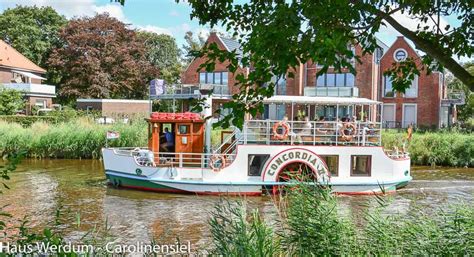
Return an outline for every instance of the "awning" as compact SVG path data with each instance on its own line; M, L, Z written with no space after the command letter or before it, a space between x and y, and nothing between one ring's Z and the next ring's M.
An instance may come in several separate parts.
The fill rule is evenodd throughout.
M263 100L263 103L268 104L307 104L322 105L320 104L335 105L337 104L342 105L370 105L381 104L381 102L376 101L365 98L343 97L323 97L301 96L297 96L277 95L279 96L274 96Z
M11 71L25 76L29 78L36 79L45 80L47 79L42 77L29 72L14 70Z

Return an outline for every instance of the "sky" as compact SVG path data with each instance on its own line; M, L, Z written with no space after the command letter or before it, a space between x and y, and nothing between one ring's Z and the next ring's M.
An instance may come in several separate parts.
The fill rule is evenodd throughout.
M125 6L106 0L0 0L0 11L20 5L52 6L61 14L69 18L85 16L92 16L98 13L108 12L112 16L128 24L134 28L172 35L176 38L179 48L185 43L184 36L187 31L191 31L195 34L200 34L207 36L211 28L199 25L198 21L190 19L191 9L187 3L182 0L178 3L174 0L126 0ZM391 27L383 27L377 35L386 45L390 46L400 34ZM392 16L403 25L410 29L416 29L417 23L401 13L397 13ZM449 17L442 17L441 22L443 26L448 24L455 27L460 24L454 15ZM454 58L462 62L470 60L464 57L456 57Z

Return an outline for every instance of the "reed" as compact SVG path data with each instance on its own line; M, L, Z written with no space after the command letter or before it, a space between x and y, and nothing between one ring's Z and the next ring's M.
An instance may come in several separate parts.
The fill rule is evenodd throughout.
M379 197L377 206L368 208L364 215L353 218L341 212L336 197L330 193L329 189L318 188L307 185L300 185L287 191L287 194L275 199L275 211L280 218L275 219L272 214L269 220L256 209L252 209L241 203L244 200L226 200L216 205L209 222L211 229L213 253L222 256L367 256L468 256L474 255L474 205L470 204L459 205L428 213L421 209L415 213L405 214L387 214L385 210L389 205L385 197ZM266 251L260 251L263 245ZM262 231L259 237L257 231Z
M40 122L36 122L30 127L25 128L18 124L14 123L8 123L0 121L0 153L3 155L15 152L21 150L25 150L28 157L37 158L101 158L101 148L105 146L105 135L108 130L118 131L121 135L119 139L109 141L110 146L124 147L135 146L146 146L147 130L146 122L138 120L134 121L129 124L100 125L87 118L80 118L72 121L56 124L51 124Z

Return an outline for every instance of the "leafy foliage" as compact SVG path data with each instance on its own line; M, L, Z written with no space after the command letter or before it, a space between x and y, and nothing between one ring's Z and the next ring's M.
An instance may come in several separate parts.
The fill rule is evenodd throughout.
M182 67L180 61L180 56L181 52L176 43L176 40L171 36L164 34L158 34L151 32L143 31L139 31L137 34L139 39L143 40L143 42L146 48L146 55L149 62L153 65L159 70L160 70L161 76L168 83L177 83L180 78Z
M62 29L59 35L65 44L61 47L54 49L49 60L49 65L59 71L60 77L60 94L67 99L74 99L79 97L88 98L128 98L142 99L147 93L147 82L158 75L158 69L151 65L146 58L145 48L142 41L138 39L135 31L127 28L125 24L107 14L101 14L91 18L87 17L71 20L66 27Z
M25 102L24 100L21 92L17 90L5 88L4 86L0 85L0 115L11 115L16 114L17 111L23 110L25 106Z
M59 31L67 22L66 18L60 15L51 7L23 6L18 6L14 8L5 10L0 16L0 38L9 44L36 64L42 67L47 67L47 62L52 48L60 46L61 42L58 35Z
M374 51L377 47L376 33L383 26L389 24L414 43L416 47L428 54L420 60L408 60L386 73L392 77L394 90L403 92L409 85L409 80L423 68L429 73L433 68L439 69L443 66L449 69L472 90L474 89L474 78L451 57L455 55L466 56L474 55L474 46L471 32L473 15L470 1L440 2L435 6L432 2L420 1L334 1L330 0L320 1L253 1L249 3L239 3L235 1L205 1L192 0L187 1L193 9L191 16L198 19L201 24L222 25L238 39L242 46L243 55L239 57L235 51L230 53L220 50L214 45L205 46L196 56L208 56L210 60L202 66L211 71L216 61L230 60L228 67L231 72L236 70L237 66L252 67L250 75L236 77L241 93L234 96L233 102L225 106L235 108L231 118L223 121L222 126L231 123L238 126L242 124L244 113L262 111L261 97L267 97L273 94L274 84L269 82L272 76L293 75L292 69L301 63L312 61L323 66L319 73L324 73L331 66L338 70L347 69L354 73L354 66L349 60L354 59L360 62L360 56L354 56L348 45L358 43L363 47L363 54ZM421 24L425 24L435 16L457 15L461 25L455 28L439 28L439 24L435 22L436 26L419 26L416 31L410 31L395 20L391 15L398 12L406 13Z

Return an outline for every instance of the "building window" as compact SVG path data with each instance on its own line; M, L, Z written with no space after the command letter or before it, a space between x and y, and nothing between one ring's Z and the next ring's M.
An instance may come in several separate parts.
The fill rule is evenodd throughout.
M227 85L228 83L228 72L200 72L199 75L199 83L204 84L212 84Z
M190 125L179 125L178 130L179 134L189 134L190 129Z
M287 90L286 78L284 77L280 77L280 78L276 80L276 84L275 95L286 95Z
M248 155L248 176L261 176L262 170L264 165L267 161L268 160L270 155L266 154L252 154Z
M404 95L405 98L416 98L418 94L418 76L415 75L415 77L410 86L410 87L405 90L405 94Z
M325 162L330 173L332 177L337 177L338 175L338 170L339 156L337 155L320 155L321 159Z
M355 85L355 78L354 74L350 73L326 73L318 76L316 80L316 86L319 87L354 87Z
M36 99L35 104L35 106L41 109L45 109L47 106L47 101L43 99Z
M384 97L394 97L394 93L392 85L392 81L390 77L388 76L384 76Z
M371 156L369 155L352 155L351 158L351 176L370 176L371 174Z
M405 61L407 59L408 55L406 50L401 48L396 50L395 51L393 57L395 61L400 62Z

